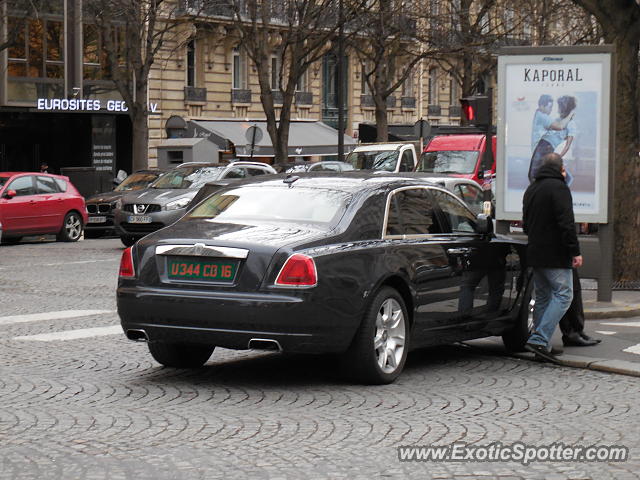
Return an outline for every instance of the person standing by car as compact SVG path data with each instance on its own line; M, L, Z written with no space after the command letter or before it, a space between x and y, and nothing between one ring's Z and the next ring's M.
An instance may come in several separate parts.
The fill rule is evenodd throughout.
M572 268L578 268L583 264L576 232L571 192L565 181L562 157L555 153L549 153L543 157L534 181L526 190L523 199L523 230L528 235L527 258L528 265L533 268L533 276L535 291L534 324L533 331L524 348L549 361L558 362L557 358L551 352L550 341L557 325L571 304L573 296L573 279Z

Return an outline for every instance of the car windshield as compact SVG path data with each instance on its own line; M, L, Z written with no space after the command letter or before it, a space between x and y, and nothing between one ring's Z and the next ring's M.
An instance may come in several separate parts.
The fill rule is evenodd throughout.
M272 186L265 187L245 186L220 192L211 196L184 218L208 219L223 222L240 222L252 220L263 222L297 222L305 224L310 223L327 226L334 225L343 215L352 197L346 192L328 189L297 187L294 184L293 188Z
M117 191L130 191L137 190L145 188L152 182L158 178L159 173L133 173L124 179L114 190Z
M0 177L0 188L4 186L9 179L9 177Z
M377 151L355 152L351 152L346 159L346 162L352 165L354 169L363 170L376 170L393 172L395 171L399 152L394 150L395 151Z
M421 157L416 171L431 173L444 173L467 174L474 173L478 156L478 152L474 151L435 151L423 153Z
M197 189L201 187L206 183L210 181L217 180L226 167L224 166L187 166L179 167L158 178L155 182L150 185L151 188L160 189Z

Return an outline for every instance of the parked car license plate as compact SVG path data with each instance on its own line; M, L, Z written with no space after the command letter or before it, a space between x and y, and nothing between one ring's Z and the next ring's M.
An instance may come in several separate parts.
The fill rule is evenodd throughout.
M88 223L105 223L107 219L106 220L106 216L89 216L88 219Z
M238 260L226 260L189 257L167 257L167 274L169 279L178 280L196 280L211 281L229 283L233 282L238 268Z
M130 215L132 216L128 216L128 222L131 223L151 223L152 221L151 217L150 216Z

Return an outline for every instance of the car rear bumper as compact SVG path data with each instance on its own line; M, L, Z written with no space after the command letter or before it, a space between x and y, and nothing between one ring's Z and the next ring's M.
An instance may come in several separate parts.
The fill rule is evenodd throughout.
M326 302L316 303L302 297L266 293L248 294L188 292L170 292L163 290L119 287L117 291L118 311L125 334L129 330L144 330L149 341L165 341L213 345L233 349L247 349L252 339L277 341L284 352L301 353L325 353L346 351L359 324L359 316L340 312Z

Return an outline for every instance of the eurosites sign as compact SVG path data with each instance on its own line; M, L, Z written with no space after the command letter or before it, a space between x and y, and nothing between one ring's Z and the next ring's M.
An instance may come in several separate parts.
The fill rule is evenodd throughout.
M121 100L108 100L104 101L99 99L68 99L52 98L54 99L39 98L37 101L37 109L43 111L93 112L104 110L111 112L127 112L128 108L125 101ZM148 103L148 111L151 113L158 113L157 103Z

